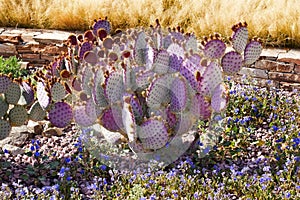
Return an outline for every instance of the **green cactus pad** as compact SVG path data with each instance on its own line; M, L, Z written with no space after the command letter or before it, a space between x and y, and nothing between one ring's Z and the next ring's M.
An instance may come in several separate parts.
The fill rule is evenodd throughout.
M12 128L9 122L5 120L1 119L0 120L0 140L2 140L9 136L10 133Z
M66 94L66 90L65 88L61 83L57 82L51 87L50 91L51 89L51 94L52 100L56 102L61 101L64 99L67 93Z
M51 109L48 114L49 120L51 123L53 125L59 128L63 128L70 124L73 119L73 115L72 108L68 103L62 102L56 102Z
M221 58L224 54L226 49L226 46L224 42L218 39L214 39L209 41L205 44L204 51L205 56L209 59L217 59Z
M235 51L229 51L231 52L227 52L223 57L221 61L221 65L225 74L229 75L233 75L237 74L240 70L243 64L243 59L241 55Z
M227 105L228 99L228 91L224 83L220 83L215 89L212 96L211 101L211 106L214 111L218 113L220 113L225 110Z
M6 113L7 115L8 108L9 110L9 105L0 94L0 118L4 116Z
M242 53L244 51L248 41L248 31L247 27L242 27L244 26L237 28L233 34L232 39L232 45L235 50L239 53Z
M7 90L9 86L12 82L10 78L6 75L2 74L0 74L0 93L5 93Z
M9 119L11 126L20 126L24 125L27 121L28 120L28 116L27 111L24 106L19 105L15 105L9 112Z
M15 82L12 82L8 87L8 88L4 94L5 96L5 100L6 98L7 103L15 105L17 104L21 96L21 88L19 84Z
M221 68L218 63L214 62L211 62L203 74L203 78L201 82L201 87L202 95L207 96L211 96L216 86L222 82L223 81L223 77L222 73Z
M29 119L33 121L41 121L45 119L47 115L47 113L41 106L37 100L31 107L29 111Z
M146 121L139 127L138 133L138 137L142 143L144 149L148 149L155 150L159 149L163 147L167 144L168 140L168 134L167 129L163 121L158 120L154 119L150 119Z
M256 41L250 41L252 42L248 43L245 49L244 56L244 61L245 65L249 65L253 63L258 59L259 59L260 55L262 51L262 46L260 42Z
M155 73L162 74L164 74L168 72L169 70L170 57L168 52L164 50L161 50L158 54L156 58L155 59L153 66L154 69L153 69Z
M105 94L110 103L114 103L118 101L121 101L123 96L124 90L123 78L122 73L118 72L112 72L106 80L105 83L106 87L105 88Z

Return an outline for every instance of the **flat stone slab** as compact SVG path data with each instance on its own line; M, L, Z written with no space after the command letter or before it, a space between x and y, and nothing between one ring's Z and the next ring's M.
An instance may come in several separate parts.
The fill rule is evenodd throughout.
M262 49L262 52L260 56L262 57L271 58L277 58L279 54L284 53L285 53L288 51L285 49L269 48L265 48L267 49Z
M70 34L70 32L60 32L57 31L53 32L46 32L39 35L33 37L34 40L40 43L47 44L52 44L54 43L61 44L66 41Z
M294 63L298 65L300 65L300 49L293 49L285 53L280 53L278 56L277 62L278 61L283 62L287 62Z

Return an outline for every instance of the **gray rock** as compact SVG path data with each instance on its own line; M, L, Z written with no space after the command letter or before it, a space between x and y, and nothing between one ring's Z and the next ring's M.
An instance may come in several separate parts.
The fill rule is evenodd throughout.
M24 126L17 127L13 127L11 132L10 135L6 138L2 140L0 140L0 148L2 148L5 144L9 144L20 147L21 146L25 143L28 138L30 134L30 133L26 125L22 125Z
M10 154L14 156L19 155L17 154L22 154L26 151L25 150L19 147L9 144L5 144L2 148L3 152L5 150L9 151Z

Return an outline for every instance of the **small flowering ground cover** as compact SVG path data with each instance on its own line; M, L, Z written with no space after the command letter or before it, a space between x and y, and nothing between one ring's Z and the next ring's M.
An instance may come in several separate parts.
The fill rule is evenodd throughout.
M12 156L6 149L0 153L0 172L1 176L0 183L0 199L141 199L278 199L300 199L300 92L295 90L290 92L282 91L272 87L258 88L245 79L243 84L238 84L231 80L227 83L230 89L230 102L226 112L225 131L219 138L219 143L203 158L199 158L197 152L190 151L172 164L160 170L141 173L137 171L127 172L111 169L92 157L81 141L80 135L76 134L76 128L66 129L64 137L41 138L37 137L24 146L27 150L24 156ZM199 123L199 131L206 131L205 123ZM25 158L23 163L17 162ZM201 145L200 141L197 145Z

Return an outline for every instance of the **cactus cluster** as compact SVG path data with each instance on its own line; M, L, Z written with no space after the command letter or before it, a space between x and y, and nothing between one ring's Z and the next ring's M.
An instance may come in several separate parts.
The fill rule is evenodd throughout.
M204 37L203 41L199 44L194 34L184 33L180 28L164 30L157 19L156 25L149 28L138 28L119 31L114 35L110 35L111 26L106 19L101 19L95 22L93 29L88 31L82 37L69 36L71 58L75 58L77 73L73 86L77 93L74 108L74 118L76 123L82 127L100 127L94 134L102 134L109 143L125 142L133 152L139 155L156 155L172 154L167 150L173 146L179 149L178 143L186 134L190 134L197 120L210 120L213 115L222 113L226 108L228 101L228 91L224 79L224 75L234 75L240 70L242 66L251 64L259 58L262 49L259 39L248 40L247 23L240 23L233 26L232 46L231 51L223 41L220 35L214 34L208 38Z
M251 64L259 58L262 48L259 39L248 40L247 23L240 23L233 26L233 34L231 38L231 48L226 45L218 33L204 38L200 44L194 34L184 32L180 27L164 30L157 19L155 25L148 28L138 28L118 31L112 36L110 23L106 18L96 20L92 28L81 35L70 35L67 42L70 51L63 54L43 69L36 72L34 76L35 86L30 81L14 80L5 75L0 75L0 140L8 136L12 126L21 126L29 120L38 121L46 119L54 126L62 128L74 121L81 127L99 127L97 134L101 134L107 142L112 144L125 143L136 155L159 156L169 155L173 161L178 157L171 155L179 149L186 150L186 148L177 146L183 144L185 135L192 136L188 143L187 148L195 138L195 132L192 131L198 120L210 120L214 115L222 113L226 108L228 101L228 91L224 79L224 75L234 75L240 70L242 66Z

